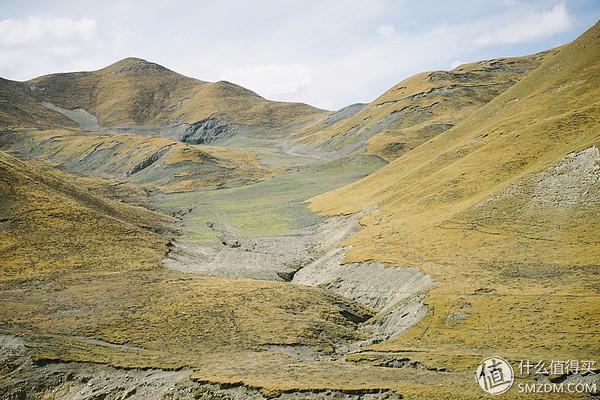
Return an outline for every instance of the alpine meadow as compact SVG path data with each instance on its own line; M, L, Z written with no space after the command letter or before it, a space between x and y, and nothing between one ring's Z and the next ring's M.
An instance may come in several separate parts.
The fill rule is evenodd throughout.
M600 379L600 22L572 41L526 55L493 58L411 75L370 101L330 111L299 102L271 100L231 81L201 81L142 58L127 57L98 70L49 74L26 80L0 79L0 399L132 399L275 400L478 399L502 392L501 399L595 398ZM498 359L511 371L499 369Z

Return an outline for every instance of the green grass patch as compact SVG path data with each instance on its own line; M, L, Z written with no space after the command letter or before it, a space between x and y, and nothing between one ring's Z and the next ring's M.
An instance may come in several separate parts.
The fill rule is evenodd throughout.
M187 210L191 208L192 212L184 216L184 239L209 243L218 241L218 236L206 223L213 222L226 226L240 236L246 237L278 235L296 232L318 221L319 217L307 209L302 203L309 198L355 181L371 173L386 163L378 157L361 155L333 161L291 172L252 185L218 190L212 189L204 189L199 191L166 195L160 199L160 206L172 209Z

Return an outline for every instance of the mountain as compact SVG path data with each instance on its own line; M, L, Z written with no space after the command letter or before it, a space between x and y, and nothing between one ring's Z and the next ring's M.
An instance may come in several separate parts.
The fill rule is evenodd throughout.
M210 83L186 77L154 63L135 58L128 58L97 71L53 74L40 77L24 82L2 81L4 88L0 93L0 101L4 104L0 120L0 126L11 127L20 126L21 122L43 128L53 128L79 125L84 130L130 131L134 129L151 133L160 133L191 143L208 143L218 138L247 130L260 129L275 130L306 122L312 118L326 112L304 104L269 101L243 87L224 81ZM53 114L53 118L45 118L49 113L45 108L65 115L70 122Z
M367 105L357 105L341 110L338 114L322 116L320 120L299 130L296 136L296 145L299 150L307 151L347 153L362 150L392 160L458 124L478 109L506 90L540 65L549 52L543 52L529 56L489 60L462 65L451 71L438 71L421 73L402 81ZM344 118L335 117L342 114Z
M22 82L0 79L0 143L3 148L23 157L44 159L78 173L127 180L167 192L191 190L203 186L238 185L262 179L272 173L271 167L258 162L259 155L251 149L236 150L219 147L195 147L196 144L209 144L229 137L251 132L269 138L277 137L280 132L305 123L312 118L326 112L303 104L268 101L251 91L229 82L210 83L186 77L154 63L134 58L128 58L97 71L53 74ZM260 151L271 151L263 146Z
M310 209L330 215L351 213L370 208L377 209L360 221L366 227L343 243L351 247L345 262L376 260L395 265L418 265L439 283L427 297L428 316L408 332L396 339L374 346L371 350L385 352L419 348L420 354L406 354L413 360L450 369L466 368L485 353L503 354L511 359L542 358L550 354L576 358L590 352L598 354L593 332L600 322L597 308L600 214L600 23L595 25L575 41L546 55L540 66L457 125L405 154L369 176L345 187L312 199Z
M201 82L140 59L126 59L99 71L49 75L26 82L0 81L0 394L7 398L79 399L85 398L176 399L479 399L484 395L472 378L477 365L491 355L503 356L516 368L520 360L587 360L600 358L597 342L600 242L600 30L599 23L571 44L531 56L481 61L448 71L426 72L403 81L369 104L354 104L331 113L304 105L272 102L234 84ZM548 376L553 382L595 381L594 374ZM517 380L532 384L546 378L532 373ZM505 397L521 398L514 387Z
M270 144L288 130L302 125L326 112L304 104L269 101L249 90L228 82L206 82L186 77L154 63L135 58L127 58L98 71L51 74L23 82L0 79L0 145L14 154L28 158L40 158L80 174L123 179L145 185L151 190L160 190L166 192L187 191L206 186L238 185L259 180L272 174L272 167L259 162L260 155L253 149L234 150L221 147L194 147L250 134L266 138ZM268 144L257 149L263 153L272 151Z

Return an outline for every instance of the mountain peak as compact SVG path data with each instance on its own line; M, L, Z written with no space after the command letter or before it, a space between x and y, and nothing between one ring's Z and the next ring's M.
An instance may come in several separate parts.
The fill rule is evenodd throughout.
M158 64L140 58L132 57L127 57L103 69L103 70L108 71L114 73L120 73L137 72L144 71L146 72L151 71L164 72L168 71L171 72L170 70Z
M150 63L150 62L144 59L136 57L127 57L120 60L113 64L121 64L125 65L126 64L146 64Z

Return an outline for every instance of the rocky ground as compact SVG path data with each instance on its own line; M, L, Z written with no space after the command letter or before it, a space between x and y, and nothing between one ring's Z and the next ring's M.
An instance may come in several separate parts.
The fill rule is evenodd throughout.
M359 219L370 211L332 218L310 226L300 232L284 235L248 238L236 236L235 231L222 220L209 223L212 229L219 232L222 242L216 246L209 246L187 241L174 241L167 257L162 264L166 267L177 271L232 278L245 278L284 281L294 284L319 287L353 300L377 311L377 315L362 328L371 335L368 343L385 340L397 335L416 323L426 314L426 308L423 303L427 290L434 285L433 280L417 268L408 266L389 266L375 261L345 264L343 260L347 249L340 244L351 234L360 230Z
M257 390L241 385L222 385L199 382L191 379L192 371L188 369L172 370L146 369L120 369L101 364L83 363L37 363L32 360L30 351L23 340L14 336L0 335L0 392L5 400L16 400L36 398L63 400L141 399L156 400L263 400L267 399ZM373 393L346 393L338 391L305 391L307 392L285 393L269 399L286 400L315 399L332 400L352 400L398 399L402 397L386 391L377 391Z

